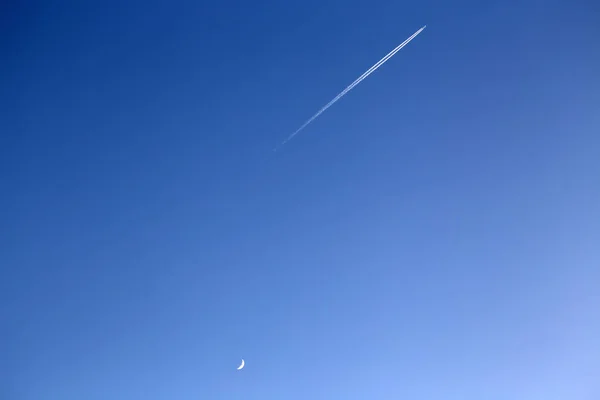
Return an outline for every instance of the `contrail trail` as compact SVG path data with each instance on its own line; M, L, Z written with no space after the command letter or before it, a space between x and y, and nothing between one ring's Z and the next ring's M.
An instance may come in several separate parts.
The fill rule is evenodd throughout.
M313 121L331 106L352 89L371 74L400 50L426 28L426 25L425 25L403 42L391 51L385 56L370 68L323 107L286 139L280 144L280 146L284 145Z

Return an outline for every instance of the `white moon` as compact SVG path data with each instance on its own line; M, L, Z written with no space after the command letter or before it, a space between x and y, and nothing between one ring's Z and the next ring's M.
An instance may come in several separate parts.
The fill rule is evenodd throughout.
M239 370L240 370L244 368L245 364L244 359L242 359L241 362L240 366L236 369Z

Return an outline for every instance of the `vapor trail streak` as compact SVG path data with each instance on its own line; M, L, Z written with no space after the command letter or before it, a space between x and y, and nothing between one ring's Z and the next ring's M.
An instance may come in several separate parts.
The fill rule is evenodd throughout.
M363 80L365 79L406 45L427 27L425 25L411 36L391 51L348 86L333 99L323 107L286 139L282 142L280 146L284 145L313 121L331 106Z

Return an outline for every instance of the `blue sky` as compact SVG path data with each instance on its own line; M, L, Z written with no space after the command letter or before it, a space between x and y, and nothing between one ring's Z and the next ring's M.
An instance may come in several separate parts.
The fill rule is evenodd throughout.
M0 304L0 397L14 399L409 399L592 399L599 395L600 282L600 48L600 8L592 2L540 1L479 2L311 1L299 2L55 2L14 3L2 8L0 83ZM271 149L380 58L426 23L427 30L275 154ZM234 370L243 356L247 364L243 372Z

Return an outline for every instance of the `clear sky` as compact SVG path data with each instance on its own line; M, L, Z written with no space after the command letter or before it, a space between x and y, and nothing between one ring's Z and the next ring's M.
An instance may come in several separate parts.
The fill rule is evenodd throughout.
M593 400L600 397L600 155L600 6L593 1L370 1L160 2L152 1L10 2L0 7L0 337L0 398L13 400L312 399L461 399ZM425 31L278 152L271 149L380 58L426 23ZM235 371L242 357L247 368Z

